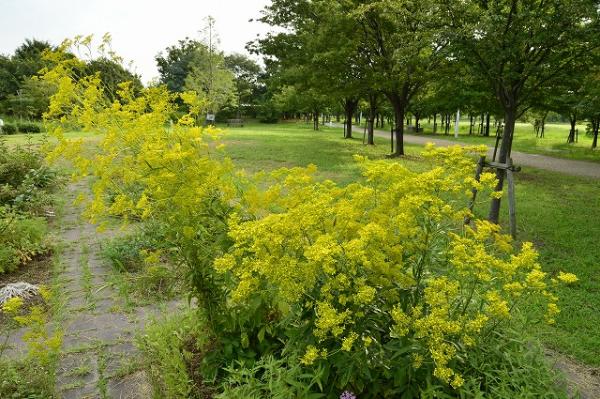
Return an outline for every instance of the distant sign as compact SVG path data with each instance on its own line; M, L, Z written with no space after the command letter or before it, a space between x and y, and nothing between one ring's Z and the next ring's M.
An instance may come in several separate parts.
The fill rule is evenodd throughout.
M206 119L208 121L214 121L215 119L215 114L207 114Z
M4 126L4 122L1 118L0 121L0 127Z

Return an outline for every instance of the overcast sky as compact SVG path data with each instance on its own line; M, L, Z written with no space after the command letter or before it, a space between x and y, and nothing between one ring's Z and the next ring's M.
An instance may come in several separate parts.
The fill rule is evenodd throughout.
M113 38L113 49L128 61L134 61L135 72L140 73L145 82L158 75L154 59L157 53L187 36L198 39L203 36L198 32L204 27L204 18L211 14L216 20L216 28L220 38L221 49L227 52L245 52L244 47L247 42L254 39L258 33L265 33L269 28L257 22L248 22L252 18L257 18L265 5L269 4L270 0L53 0L0 0L0 54L11 54L27 38L34 38L49 41L53 44L58 44L64 39L80 34L94 34L99 40L104 33L109 32Z

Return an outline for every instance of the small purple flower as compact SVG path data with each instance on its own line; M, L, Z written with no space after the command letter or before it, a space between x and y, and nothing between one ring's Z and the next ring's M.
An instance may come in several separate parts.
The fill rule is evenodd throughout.
M340 395L340 399L357 399L357 398L353 392L348 391L345 391Z

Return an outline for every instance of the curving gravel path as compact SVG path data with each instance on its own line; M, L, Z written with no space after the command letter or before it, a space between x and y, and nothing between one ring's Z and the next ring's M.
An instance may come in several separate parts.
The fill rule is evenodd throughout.
M525 153L516 151L512 151L512 157L515 165L523 167L530 167L571 175L596 179L600 179L600 163L565 159L542 155ZM405 143L421 145L425 145L428 143L432 143L438 146L446 146L459 145L463 146L472 145L455 141L405 133L404 138ZM390 132L375 130L376 137L390 138ZM490 160L493 154L493 148L489 147L488 155ZM342 125L337 126L342 128Z

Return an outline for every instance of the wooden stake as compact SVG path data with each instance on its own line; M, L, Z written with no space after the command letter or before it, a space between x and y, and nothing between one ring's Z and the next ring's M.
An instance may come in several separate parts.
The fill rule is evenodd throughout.
M510 168L507 168L506 172L508 191L509 213L509 218L510 232L512 237L516 240L517 232L516 205L515 190L514 180L512 166L512 158L509 158L508 164Z
M475 179L478 183L479 181L485 165L485 156L481 156L479 160L478 161L475 175ZM473 187L472 192L472 198L469 205L469 209L472 213L476 200L477 193L477 189ZM471 220L469 216L467 216L464 220L464 224L466 225L470 224Z

